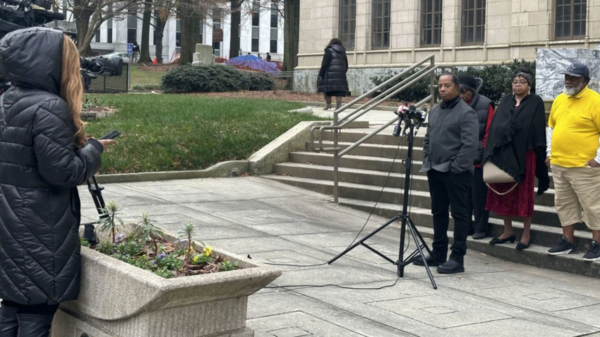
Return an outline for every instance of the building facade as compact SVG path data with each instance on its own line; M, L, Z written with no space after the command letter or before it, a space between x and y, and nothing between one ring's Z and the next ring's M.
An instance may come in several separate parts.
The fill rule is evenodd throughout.
M437 64L443 67L477 66L499 64L517 59L535 60L537 48L574 48L592 49L600 44L600 0L303 0L301 4L300 25L299 65L295 74L296 90L314 92L317 72L321 62L324 48L331 38L340 38L346 46L350 68L349 77L353 94L359 94L370 88L368 78L405 68L432 54Z
M274 3L254 0L246 3L243 9L240 27L240 52L245 55L249 53L265 57L267 52L271 53L273 61L283 61L284 44L283 18L280 11ZM106 20L97 32L91 44L93 54L106 54L114 52L127 52L127 43L136 42L141 45L142 37L142 23L141 14L134 11L130 14L126 13L121 16ZM229 7L212 10L200 24L202 44L213 45L214 54L218 57L228 58L231 26L231 16ZM180 50L181 24L175 15L168 20L163 35L163 61L168 62L176 58ZM154 26L150 26L150 54L154 59L156 42ZM66 16L72 20L72 15Z

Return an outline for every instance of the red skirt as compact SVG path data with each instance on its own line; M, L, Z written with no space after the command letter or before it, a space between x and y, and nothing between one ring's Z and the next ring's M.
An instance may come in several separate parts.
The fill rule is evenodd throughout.
M502 216L513 217L533 217L535 193L534 189L535 185L536 155L533 150L529 150L526 155L525 178L523 182L514 190L507 194L502 196L497 194L490 189L488 189L486 209ZM497 192L503 192L509 190L515 183L500 183L491 185Z

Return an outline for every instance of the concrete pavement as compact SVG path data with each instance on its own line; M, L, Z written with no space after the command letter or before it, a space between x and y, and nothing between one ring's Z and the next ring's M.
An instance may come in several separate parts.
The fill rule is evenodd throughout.
M470 250L465 259L466 274L443 276L434 272L439 290L432 289L424 269L414 266L407 267L406 276L391 287L375 289L393 284L397 279L394 266L361 246L331 265L324 264L353 241L368 218L368 213L331 204L330 197L257 177L240 178L205 179L115 184L106 184L103 195L106 201L115 200L121 207L123 221L138 221L142 212L148 212L164 230L176 233L185 222L192 221L199 226L197 238L209 245L234 252L262 262L302 266L278 266L284 273L272 286L252 296L249 302L248 325L254 329L257 337L326 336L543 336L591 336L600 332L600 280L506 262ZM394 258L398 253L400 227L396 224L381 232L369 241L372 246ZM97 219L90 195L83 186L80 191L84 218ZM388 220L373 215L360 237ZM346 289L325 285L329 284L360 289Z

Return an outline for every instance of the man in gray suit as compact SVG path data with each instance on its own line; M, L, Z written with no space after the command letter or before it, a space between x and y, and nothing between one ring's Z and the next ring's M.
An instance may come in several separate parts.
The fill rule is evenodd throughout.
M473 109L460 98L458 80L455 75L448 73L443 73L438 82L438 90L443 102L432 109L429 118L429 125L424 140L423 151L424 157L421 172L427 172L432 205L434 235L432 256L426 257L428 264L434 266L438 266L438 273L451 274L464 272L463 258L466 253L467 247L466 242L471 220L469 202L474 165L474 158L477 152L479 132L477 115ZM448 239L447 232L449 225L449 206L454 220L454 243L451 248L450 259L446 260L448 251ZM416 260L415 265L423 265L423 260Z

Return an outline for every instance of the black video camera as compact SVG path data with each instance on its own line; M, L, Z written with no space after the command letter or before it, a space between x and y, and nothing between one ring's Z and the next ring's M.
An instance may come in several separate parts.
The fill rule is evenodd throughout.
M56 20L64 20L64 15L59 12L50 11L54 0L0 0L0 39L10 32L15 30L44 25ZM87 58L81 57L81 72L84 82L84 88L88 91L91 80L99 75L110 76L121 76L123 71L123 59L119 57L104 58L106 57L95 57ZM0 91L4 91L10 85L0 73Z
M398 122L393 131L393 136L400 137L402 130L402 123L405 122L405 130L409 127L414 126L418 129L421 125L426 125L427 112L427 108L423 108L418 111L415 105L411 105L408 110L404 109L398 111Z

